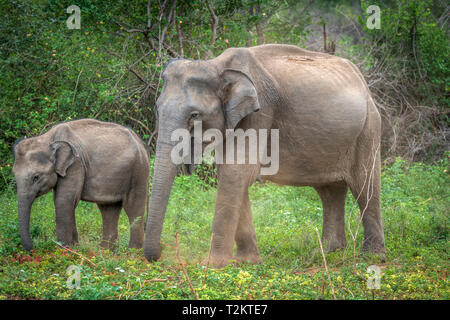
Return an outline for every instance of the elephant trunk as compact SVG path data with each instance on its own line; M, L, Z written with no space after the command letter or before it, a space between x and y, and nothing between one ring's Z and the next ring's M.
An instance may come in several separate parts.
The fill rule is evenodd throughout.
M30 215L32 204L35 198L33 197L19 193L18 198L18 204L19 226L19 232L21 239L22 244L25 249L29 251L33 248L33 244L30 235L29 225L30 223Z
M159 259L161 254L160 241L162 229L171 188L176 174L176 166L171 160L170 154L173 146L169 143L165 142L158 138L154 168L154 172L152 186L150 202L148 210L148 216L144 248L144 255L148 261L153 261Z

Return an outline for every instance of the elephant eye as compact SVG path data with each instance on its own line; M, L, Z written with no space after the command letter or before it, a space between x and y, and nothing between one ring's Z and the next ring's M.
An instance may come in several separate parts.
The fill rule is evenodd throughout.
M39 175L35 175L34 177L33 175L32 182L35 183L39 180Z
M200 114L198 111L193 111L192 113L191 111L190 118L192 120L198 118Z

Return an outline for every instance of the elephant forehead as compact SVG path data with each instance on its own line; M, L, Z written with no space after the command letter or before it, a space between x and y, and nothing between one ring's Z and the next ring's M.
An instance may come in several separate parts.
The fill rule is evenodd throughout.
M44 167L46 167L49 163L49 154L46 153L41 151L31 151L29 152L28 152L23 156L17 158L15 162L15 166L16 170L25 170L25 168L31 168L38 169Z
M18 143L14 149L15 163L16 167L24 166L28 166L33 163L44 164L48 163L49 155L49 150L48 145L46 145L34 138L28 138L30 139L23 140Z
M163 78L165 81L175 79L181 80L180 84L190 79L194 79L208 81L208 82L213 81L218 77L217 71L215 69L208 61L201 61L179 60L171 63L167 66L163 74Z
M50 154L48 152L40 151L33 151L35 152L30 152L27 156L29 162L35 162L39 164L47 164L48 160L49 162L49 158Z
M43 149L44 146L38 138L39 137L33 137L31 138L27 138L18 142L14 148L15 154L15 155L22 156L28 153L29 151Z

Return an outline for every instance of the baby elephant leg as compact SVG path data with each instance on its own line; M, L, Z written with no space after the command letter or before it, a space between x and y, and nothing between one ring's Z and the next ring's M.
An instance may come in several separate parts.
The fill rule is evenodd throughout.
M103 235L101 243L102 247L109 249L113 248L114 243L118 238L118 223L122 206L120 202L115 204L101 204L103 205L97 204L100 210L102 215L103 227Z
M144 217L145 211L148 195L146 188L142 187L140 191L136 191L129 195L125 201L123 205L128 217L130 226L130 235L129 248L142 248L144 240Z

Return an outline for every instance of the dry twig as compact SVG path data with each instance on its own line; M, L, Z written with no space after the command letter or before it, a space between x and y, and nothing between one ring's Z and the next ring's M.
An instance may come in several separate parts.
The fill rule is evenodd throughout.
M212 243L214 234L213 232L211 235L210 243L210 247L207 260L205 274L204 273L203 287L206 283L207 274L210 260L210 259Z
M56 241L54 240L50 240L52 241L62 248L81 257L83 262L85 260L87 261L93 265L97 267L99 267L96 264L91 261L90 260L90 259L79 253L62 245Z
M175 235L176 254L177 259L187 280L192 293L193 293L195 299L198 300L199 300L198 294L196 292L191 282L187 272L182 261L181 261L179 249L178 238L178 232L176 232Z
M331 289L334 300L337 300L332 282L331 283L331 279L327 265L327 263L323 248L322 243L319 232L317 228L315 228L316 233L319 241L320 249L321 251L324 264L328 279L329 284Z

